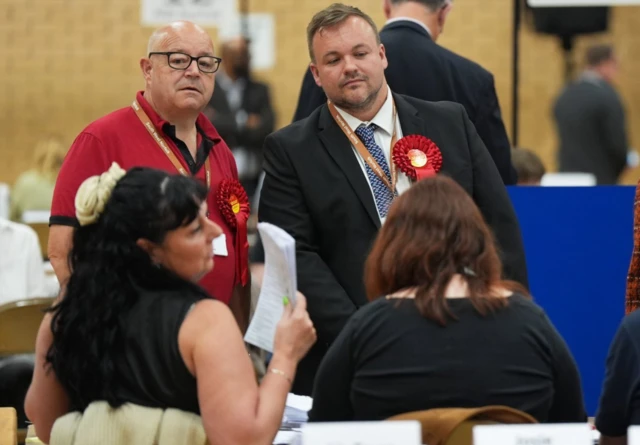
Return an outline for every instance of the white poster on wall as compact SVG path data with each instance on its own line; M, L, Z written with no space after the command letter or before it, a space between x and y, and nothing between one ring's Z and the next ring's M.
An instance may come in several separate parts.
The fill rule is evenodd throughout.
M273 68L276 56L275 49L275 22L273 14L261 13L251 13L247 15L234 14L229 20L219 26L219 37L223 40L243 35L242 18L246 18L246 31L250 40L251 68L256 70L269 69Z
M157 26L180 20L186 20L191 21L205 27L215 27L220 26L233 17L237 15L237 0L141 0L141 24L144 26Z

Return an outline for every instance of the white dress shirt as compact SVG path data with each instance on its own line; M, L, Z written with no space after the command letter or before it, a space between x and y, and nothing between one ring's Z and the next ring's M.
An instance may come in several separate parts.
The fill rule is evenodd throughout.
M14 301L37 297L48 297L49 292L45 283L45 273L37 233L27 225L15 223L0 217L0 305Z
M396 114L395 122L393 122L393 100L391 90L387 86L387 97L382 107L370 122L364 122L346 112L338 107L335 107L354 132L362 123L366 126L372 123L376 125L374 135L376 142L381 148L384 154L388 167L390 167L391 157L391 144L394 125L396 129L396 139L399 140L403 137L398 115ZM397 173L396 191L400 194L407 190L411 185L410 179L398 168ZM365 161L352 144L352 149L361 167L363 173L369 185L373 197L373 190L367 174ZM378 209L378 214L383 224L385 219L380 217L380 213Z

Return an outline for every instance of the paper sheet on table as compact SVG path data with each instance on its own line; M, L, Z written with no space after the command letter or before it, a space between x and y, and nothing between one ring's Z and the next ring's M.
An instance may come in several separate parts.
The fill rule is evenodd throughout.
M288 233L276 226L268 223L258 223L258 228L264 248L265 256L265 264L263 282L256 308L245 337L246 342L273 353L273 344L276 326L283 314L283 297L287 296L292 304L295 304L295 298L297 287L295 249L295 240Z

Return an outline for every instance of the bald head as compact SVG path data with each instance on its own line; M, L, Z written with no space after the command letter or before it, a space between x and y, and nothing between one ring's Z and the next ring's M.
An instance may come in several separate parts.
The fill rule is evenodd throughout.
M177 21L161 27L155 30L148 40L147 53L166 50L168 46L180 39L208 41L209 45L213 48L211 38L205 30L199 26L189 21Z
M221 54L224 59L228 55L232 55L239 52L244 52L248 51L248 47L246 38L239 36L224 41L221 46Z
M214 73L210 71L217 69L219 61L215 56L211 38L206 31L194 23L186 21L178 21L157 29L150 37L146 54L139 63L145 80L145 98L163 118L172 122L185 119L194 121L210 100L214 86ZM201 67L205 67L205 71L201 71Z
M224 41L221 46L221 56L224 61L223 68L228 76L234 79L241 77L249 77L249 72L250 58L248 41L245 37L239 36Z

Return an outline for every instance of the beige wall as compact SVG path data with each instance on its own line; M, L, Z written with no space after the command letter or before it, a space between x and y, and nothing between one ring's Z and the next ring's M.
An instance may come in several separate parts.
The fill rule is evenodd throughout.
M137 62L144 52L147 38L152 30L139 26L139 1L132 0L0 0L0 35L2 86L0 97L0 182L12 182L21 171L29 167L33 147L38 138L47 133L61 134L69 144L78 132L93 119L130 103L135 92L143 86ZM457 0L440 43L480 63L494 73L505 122L509 130L511 119L511 0ZM522 35L520 143L540 153L549 169L554 167L555 136L549 114L553 98L562 84L563 68L562 56L555 38L534 35L526 25ZM331 2L322 0L252 0L252 12L271 12L276 18L276 53L275 68L257 75L271 84L279 125L286 125L293 115L302 76L308 60L304 30L313 13ZM614 9L611 34L594 38L615 43L624 63L619 86L626 100L633 146L640 146L634 124L640 112L640 49L639 41L640 8L622 7ZM353 0L349 2L367 11L381 26L384 22L380 0ZM634 182L640 173L631 171L626 182ZM578 49L584 48L588 39L579 39ZM211 29L212 37L216 38L216 29Z

